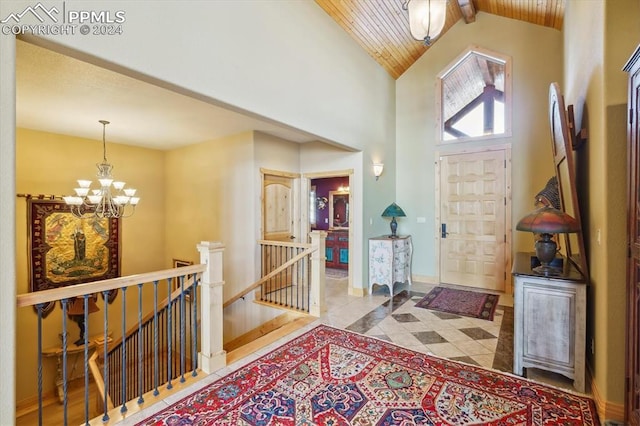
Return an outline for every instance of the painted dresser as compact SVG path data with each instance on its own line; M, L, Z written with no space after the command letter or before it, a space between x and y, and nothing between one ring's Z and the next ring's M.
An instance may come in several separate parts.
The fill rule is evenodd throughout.
M382 236L369 239L369 292L371 295L374 284L381 285L385 285L389 288L390 296L393 296L393 287L395 283L401 283L408 282L411 286L411 273L412 243L411 236L400 236L393 238L386 236Z

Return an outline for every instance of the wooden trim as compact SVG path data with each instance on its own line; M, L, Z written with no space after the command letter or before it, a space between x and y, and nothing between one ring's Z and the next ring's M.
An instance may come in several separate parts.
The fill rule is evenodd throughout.
M353 296L360 297L364 297L368 295L368 288L363 288L349 287L348 290L348 295Z
M162 280L178 276L199 273L203 273L208 265L199 263L198 265L169 269L147 273L132 275L70 286L66 287L23 294L17 296L17 308L44 303L96 293L127 287L139 284Z
M283 241L262 240L258 240L258 244L263 245L277 246L281 246L295 248L309 249L312 248L312 245L307 243L298 243Z
M595 381L590 379L593 398L599 418L604 425L604 420L613 420L617 422L623 423L625 418L625 409L624 404L611 402L604 399L599 390Z
M317 320L317 318L307 315L301 315L296 318L292 318L291 320L280 327L234 350L226 354L227 365L233 364L236 361L254 353L272 343L309 324Z
M305 173L301 176L308 179L324 178L339 177L343 177L348 175L352 175L355 171L352 169L347 169L343 170L324 172L319 172Z
M260 168L260 172L264 175L278 176L281 177L291 178L295 179L300 178L300 173L290 172L281 171L262 168Z

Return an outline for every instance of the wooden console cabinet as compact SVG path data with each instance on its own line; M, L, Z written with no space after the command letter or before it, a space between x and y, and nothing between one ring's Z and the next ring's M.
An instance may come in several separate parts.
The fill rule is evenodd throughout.
M330 230L327 234L325 244L326 258L326 262L325 266L329 268L348 269L349 257L349 238L347 229L338 231L334 230Z
M554 276L544 276L536 274L531 270L536 256L532 253L517 253L513 267L514 285L514 359L513 370L515 374L522 375L527 367L537 368L558 373L572 379L576 390L580 392L585 392L586 310L586 301L587 285L584 276L568 261L564 258L562 275Z

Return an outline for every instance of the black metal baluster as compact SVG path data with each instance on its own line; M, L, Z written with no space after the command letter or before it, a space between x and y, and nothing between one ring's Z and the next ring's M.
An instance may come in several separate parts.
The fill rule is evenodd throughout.
M197 370L197 357L198 359L197 350L198 335L197 322L198 324L197 317L198 309L197 302L198 304L197 293L197 287L199 279L199 275L194 274L191 297L192 309L192 372L192 376L195 377L198 375Z
M127 356L126 337L126 293L127 287L121 287L122 295L122 311L121 315L122 329L122 345L121 343L122 351L121 358L122 362L121 369L122 391L122 403L121 407L120 412L123 413L127 412L126 402L127 398Z
M38 355L38 425L42 426L42 415L43 413L42 396L43 391L42 386L42 313L44 304L38 304L35 306L37 311L38 337L37 345Z
M157 308L158 304L158 280L155 280L154 283L154 396L159 395L158 384L159 365L158 332L158 312Z
M142 323L142 305L143 307L142 298L142 289L143 283L139 283L138 286L138 371L139 393L138 404L144 403L143 392L144 394L144 389L143 352L143 345L142 343L144 338L143 334Z
M103 291L104 309L103 335L105 336L103 348L104 360L103 371L104 383L105 387L104 392L104 414L102 418L103 423L109 421L108 408L109 380L108 377L109 370L108 343L108 302L109 290Z
M172 345L173 337L171 333L172 331L172 308L171 310L172 303L171 299L172 285L172 278L169 278L167 282L168 282L168 301L167 305L169 309L168 310L168 318L167 333L168 337L167 354L167 360L168 372L167 370L168 380L167 389L173 389L172 380L172 362L171 364L172 356Z
M62 363L63 375L62 379L63 393L63 423L65 426L68 424L67 417L68 400L67 393L67 328L66 324L67 314L67 306L69 299L61 299L62 309L62 351Z

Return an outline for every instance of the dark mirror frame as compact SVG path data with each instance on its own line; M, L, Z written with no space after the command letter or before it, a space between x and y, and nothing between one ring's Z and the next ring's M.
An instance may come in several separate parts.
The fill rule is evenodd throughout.
M329 191L329 202L330 212L329 210L330 224L329 229L348 229L349 225L349 192L343 191ZM336 217L336 215L341 215L341 217Z
M582 230L582 225L576 184L575 169L573 154L572 139L569 133L570 128L563 98L558 83L553 82L550 86L549 93L549 116L552 140L552 149L560 199L562 208L566 213L575 218ZM587 278L588 270L584 244L583 231L577 233L565 234L565 244L566 256L582 273Z

